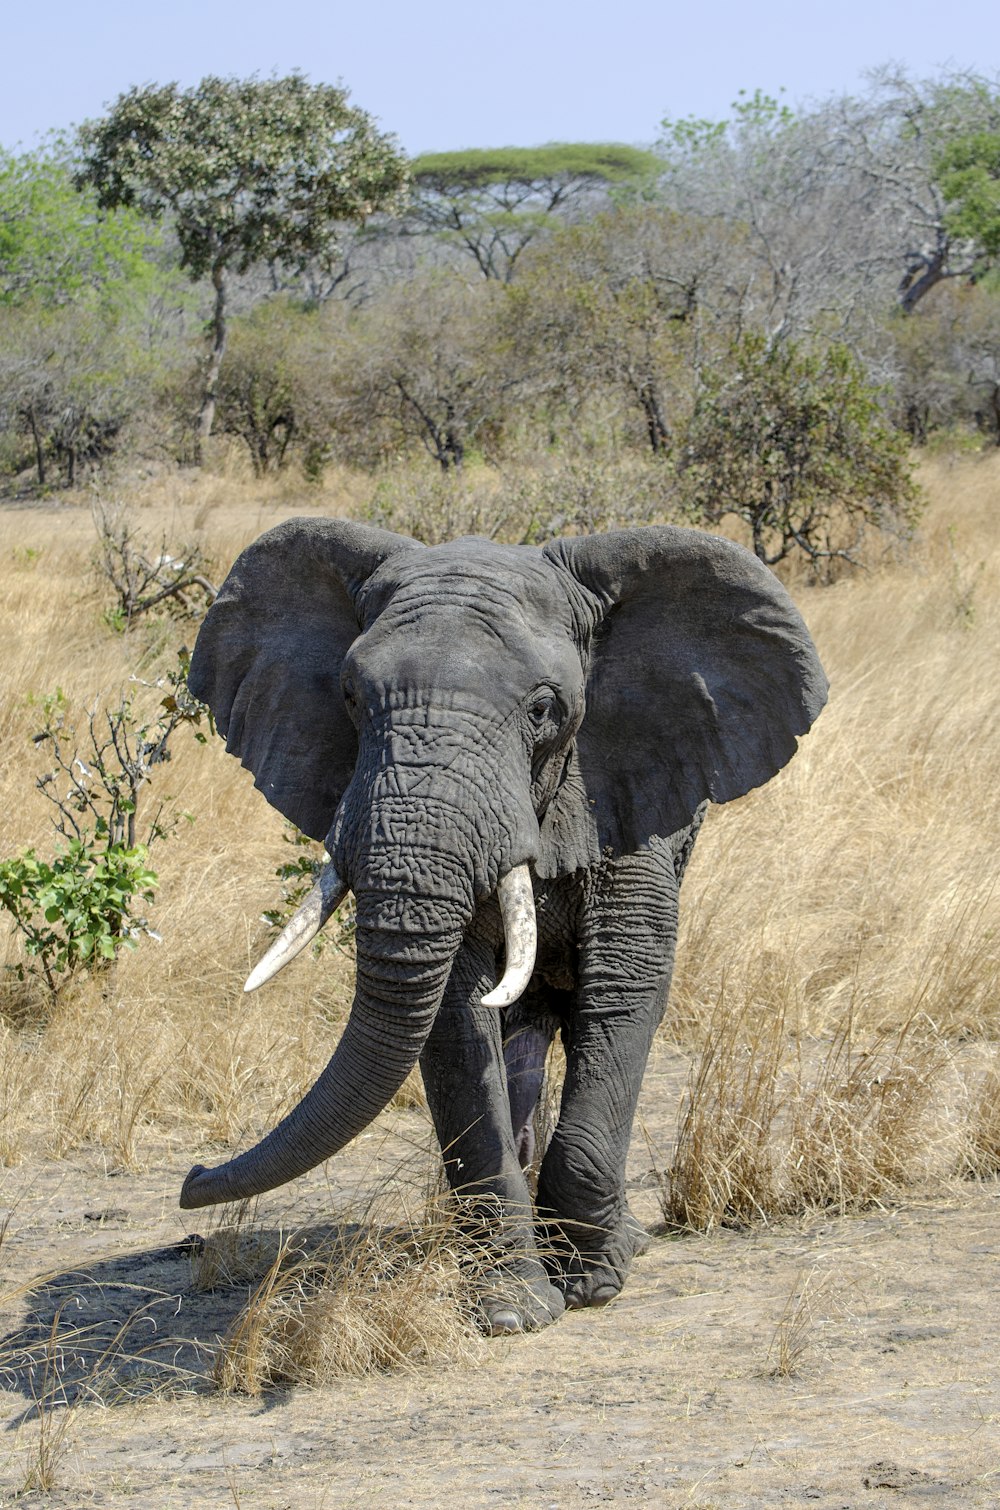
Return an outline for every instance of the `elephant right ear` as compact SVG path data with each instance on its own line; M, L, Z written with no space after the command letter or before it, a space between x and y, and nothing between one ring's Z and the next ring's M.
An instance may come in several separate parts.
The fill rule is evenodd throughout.
M369 577L391 554L423 548L416 540L354 522L297 517L273 528L248 547L236 561L199 631L188 676L191 692L210 707L228 748L253 773L256 786L273 806L311 838L324 840L355 767L358 738L341 696L340 673L345 653L361 631L354 599Z

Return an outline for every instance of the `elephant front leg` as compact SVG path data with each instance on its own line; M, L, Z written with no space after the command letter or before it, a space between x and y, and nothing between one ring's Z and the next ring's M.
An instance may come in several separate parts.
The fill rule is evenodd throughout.
M569 1021L566 1076L559 1121L541 1168L538 1190L538 1213L548 1222L553 1269L570 1308L605 1304L620 1292L634 1256L648 1246L648 1235L628 1207L625 1192L625 1166L638 1098L652 1040L665 1008L673 965L677 920L677 885L669 846L657 843L650 850L604 864L591 876L580 923L579 983L576 1008Z
M551 1282L536 1248L531 1198L515 1145L504 1065L501 1016L498 1010L479 1006L482 996L492 988L496 979L494 952L489 946L467 939L456 960L446 994L420 1061L431 1114L442 1151L449 1183L458 1201L471 1242L485 1257L480 1286L480 1307L486 1331L492 1334L537 1329L556 1319L564 1309L563 1295Z

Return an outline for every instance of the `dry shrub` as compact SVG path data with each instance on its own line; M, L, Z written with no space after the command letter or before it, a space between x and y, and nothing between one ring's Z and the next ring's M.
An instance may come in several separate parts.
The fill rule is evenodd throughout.
M963 1172L971 1178L990 1179L1000 1175L1000 1067L994 1062L988 1066L973 1094L965 1130L966 1144L963 1157Z
M244 1201L237 1205L235 1215L213 1229L193 1247L191 1262L192 1287L197 1291L208 1292L257 1281L275 1263L284 1239L270 1237L256 1222L252 1214L256 1201Z
M775 1378L789 1378L798 1374L814 1340L814 1330L819 1305L832 1283L832 1274L822 1273L814 1265L807 1274L799 1275L787 1299L768 1350L768 1373Z
M310 1250L296 1234L283 1239L251 1295L219 1346L211 1376L220 1389L254 1395L277 1383L321 1384L334 1379L479 1356L482 1341L474 1320L474 1280L477 1265L454 1210L444 1204L427 1215L419 1227L373 1221L346 1225Z
M675 1150L668 1171L657 1175L664 1218L669 1223L704 1232L719 1226L738 1228L813 1209L833 1209L842 1214L891 1197L926 1174L931 1150L940 1131L942 1071L951 1064L935 1037L918 1039L913 1022L897 1033L877 1033L865 1050L856 1047L851 1021L829 1041L813 1067L798 1048L795 1060L782 1069L788 1046L783 1015L763 1012L754 1003L734 1012L721 997L683 1102Z
M775 1168L773 1129L777 1107L777 1078L784 1046L784 1018L754 1011L750 1003L734 1012L723 990L719 998L701 1057L684 1097L675 1151L667 1182L662 1184L664 1217L669 1222L695 1230L709 1231L718 1226L745 1226L775 1216L782 1206Z
M896 1034L880 1033L864 1051L856 1048L850 1019L830 1043L810 1082L806 1080L801 1061L788 1097L786 1172L789 1205L794 1211L820 1207L842 1213L879 1202L920 1178L936 1129L933 1118L945 1056L936 1042L918 1040L912 1022Z

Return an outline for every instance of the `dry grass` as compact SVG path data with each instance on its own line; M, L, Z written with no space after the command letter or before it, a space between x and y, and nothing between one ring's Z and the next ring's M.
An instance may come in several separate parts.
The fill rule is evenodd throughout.
M418 1222L387 1221L370 1205L360 1221L346 1221L317 1237L314 1231L292 1233L273 1241L247 1219L212 1233L194 1267L196 1286L253 1282L247 1300L218 1346L210 1375L222 1391L256 1395L276 1383L322 1384L341 1377L358 1377L380 1371L409 1369L447 1359L479 1357L483 1341L475 1323L475 1280L483 1260L463 1232L455 1205L446 1199L429 1202Z
M663 1213L666 1221L693 1230L709 1231L720 1225L740 1227L776 1216L784 1205L778 1182L773 1132L778 1100L777 1076L785 1049L784 1016L732 1009L723 990L710 1024L706 1040L683 1102L674 1157L666 1181L661 1183Z
M972 1178L993 1179L1000 1173L1000 1067L995 1060L987 1066L978 1084L972 1086L971 1104L966 1124L963 1172Z
M790 767L769 786L709 818L684 884L683 934L668 1030L699 1059L673 1183L684 1222L744 1221L809 1202L842 1207L884 1196L926 1167L927 1140L939 1136L924 1114L943 1083L940 1064L963 1043L1000 1038L1000 891L996 886L1000 791L995 772L1000 705L994 687L1000 652L1000 457L924 467L931 508L913 551L825 588L794 587L832 676L832 703ZM244 998L241 981L268 937L259 915L279 898L275 867L288 858L281 823L218 742L204 749L180 730L174 760L156 773L157 791L193 816L152 854L161 883L151 920L164 942L145 941L109 975L68 988L49 1014L14 980L0 984L0 1162L14 1163L28 1153L62 1155L85 1142L105 1150L111 1167L138 1168L165 1139L194 1156L250 1142L300 1095L333 1050L352 993L351 963L333 951L299 962L264 993ZM151 679L191 629L140 622L127 636L111 634L102 616L107 604L87 566L95 543L88 499L67 507L0 510L5 695L0 706L0 802L3 854L52 842L47 805L32 787L41 757L31 744L39 697L60 686L79 712L116 693L136 670ZM291 513L354 511L370 486L344 474L317 491L285 479L255 484L234 474L154 477L126 494L136 523L153 541L194 542L220 575L247 541ZM1000 1165L995 1086L978 1068L965 1093L966 1168L985 1175ZM335 1315L343 1290L301 1274L287 1252L259 1308ZM358 1296L378 1271L361 1253L347 1263ZM0 926L0 965L18 960L18 943ZM420 1103L419 1090L407 1086L400 1104ZM387 1298L397 1280L387 1276L376 1288Z

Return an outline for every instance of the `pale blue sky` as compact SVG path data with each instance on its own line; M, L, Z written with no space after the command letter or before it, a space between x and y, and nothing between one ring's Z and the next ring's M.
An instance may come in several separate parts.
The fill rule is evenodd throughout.
M597 4L592 0L409 0L331 0L168 0L152 5L130 0L12 0L0 30L0 144L31 146L39 134L93 116L131 84L176 80L186 87L208 73L241 75L302 70L314 81L344 82L354 101L397 135L407 152L567 140L653 142L663 115L724 117L739 88L779 92L792 104L861 88L863 71L888 62L901 63L918 79L949 65L994 74L1000 66L1000 7L995 0L844 0L813 6L805 0L633 0Z

